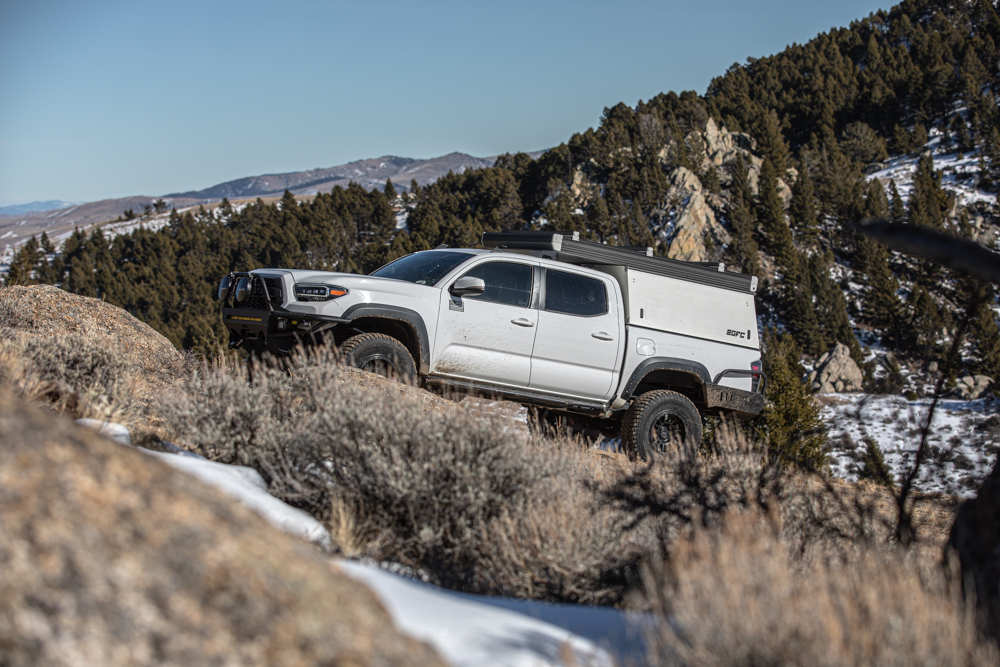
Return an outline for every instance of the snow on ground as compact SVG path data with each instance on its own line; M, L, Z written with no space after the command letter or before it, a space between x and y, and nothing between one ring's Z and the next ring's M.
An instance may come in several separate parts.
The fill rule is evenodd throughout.
M968 206L978 202L983 202L990 205L997 203L996 195L982 191L977 187L979 166L979 152L975 151L963 154L954 149L942 146L940 132L935 128L930 132L931 139L925 146L925 150L930 150L934 161L934 168L943 171L942 187L955 192L959 204ZM890 180L894 181L902 199L907 202L913 187L913 179L919 160L919 156L902 155L893 157L886 162L884 168L867 176L869 180L878 178L888 190Z
M649 615L630 614L617 609L489 597L447 591L372 565L339 559L338 566L349 576L367 585L379 597L402 632L432 645L452 667L541 667L561 665L603 666L642 664L645 653L644 634L656 621ZM271 497L261 476L252 468L216 463L166 443L170 453L139 450L230 495L280 529L329 549L330 542L327 530L309 514ZM131 441L128 429L121 424L84 419L78 423L126 445Z
M829 428L831 469L835 476L855 481L861 468L860 460L865 451L864 436L868 435L879 445L897 482L911 469L920 440L920 429L925 421L931 398L908 400L898 395L878 396L862 394L820 395L822 418ZM935 412L928 439L928 454L915 485L921 492L937 492L971 498L994 465L1000 441L1000 419L995 414L999 406L997 399L979 399L974 401L940 400Z
M449 664L455 667L539 667L559 665L602 666L640 664L643 657L642 624L651 622L648 618L630 615L616 609L542 603L529 601L471 595L444 590L371 566L349 561L337 561L344 572L369 586L381 600L402 632L431 644Z
M139 448L145 453L220 490L259 514L270 523L282 531L295 535L326 548L330 548L330 537L325 527L305 511L289 506L268 493L266 483L257 471L248 467L229 465L211 461L197 456L152 451Z

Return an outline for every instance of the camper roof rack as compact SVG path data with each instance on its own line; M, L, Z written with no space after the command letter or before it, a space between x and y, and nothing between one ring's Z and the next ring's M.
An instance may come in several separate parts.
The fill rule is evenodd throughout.
M651 247L616 247L580 240L579 232L509 231L505 232L485 232L482 237L482 245L489 250L499 248L550 254L552 259L572 264L586 264L626 266L630 269L710 286L753 294L757 289L757 277L725 271L724 264L716 262L689 262L654 256Z

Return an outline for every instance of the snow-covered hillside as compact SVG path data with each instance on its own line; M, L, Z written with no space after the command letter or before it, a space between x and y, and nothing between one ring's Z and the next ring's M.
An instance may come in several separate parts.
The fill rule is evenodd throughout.
M861 468L861 458L865 451L864 436L872 438L879 446L897 482L904 478L912 468L921 437L921 429L926 422L931 399L908 400L901 396L874 396L862 394L821 395L822 415L830 430L830 462L833 475L855 481ZM997 415L1000 400L985 398L971 401L940 400L935 410L927 443L927 457L915 482L915 489L972 498L992 468L997 456L997 437L1000 433L1000 419Z

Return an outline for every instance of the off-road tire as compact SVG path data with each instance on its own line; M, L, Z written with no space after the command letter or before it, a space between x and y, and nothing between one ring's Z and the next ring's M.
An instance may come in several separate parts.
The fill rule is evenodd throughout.
M339 347L340 360L346 365L380 375L397 381L412 382L417 374L412 356L403 344L388 335L377 333L364 333L349 338Z
M700 413L688 398L674 391L654 390L643 394L632 401L624 416L621 434L625 451L632 457L637 456L646 462L679 446L695 449L700 445L703 427Z

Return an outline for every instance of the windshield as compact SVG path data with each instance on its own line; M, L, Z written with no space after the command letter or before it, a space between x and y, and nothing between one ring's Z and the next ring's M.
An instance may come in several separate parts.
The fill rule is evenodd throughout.
M376 270L370 275L376 277L395 279L423 285L434 285L445 275L461 263L472 258L471 254L462 252L446 251L425 251L406 256L392 262Z

